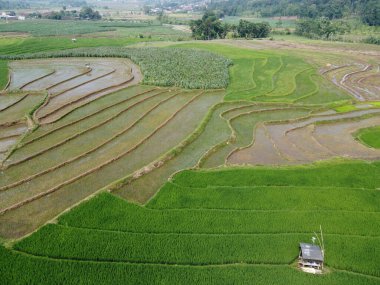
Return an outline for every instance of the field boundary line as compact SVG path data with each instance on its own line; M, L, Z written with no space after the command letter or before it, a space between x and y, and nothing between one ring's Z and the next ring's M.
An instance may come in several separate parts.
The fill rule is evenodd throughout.
M77 88L85 85L91 82L95 81L99 79L107 76L116 72L116 69L114 69L108 73L102 74L96 77L86 81L73 86L62 91L57 93L52 93L52 98L55 98L65 93ZM66 81L66 80L62 82L61 82L58 84L57 85L61 84ZM50 89L54 87L52 87L47 88ZM83 76L82 74L79 76Z
M281 56L276 56L278 57L280 61L280 65L270 74L272 79L272 88L267 92L261 95L262 96L268 96L266 95L272 92L276 89L276 83L274 79L276 75L280 73L281 70L284 66L283 56L279 55Z
M51 130L37 137L23 143L22 142L22 147L27 145L33 142L41 139L48 135L64 128L75 124L92 117L104 111L112 108L118 105L118 104L122 104L128 101L136 98L139 96L144 95L153 91L158 90L157 88L153 88L146 91L142 92L141 92L132 96L118 102L112 104L96 111L79 119L66 124ZM161 94L166 91L162 91L162 92L155 94L157 95Z
M312 79L314 74L316 76L321 76L317 74L315 69L313 68L311 68L307 71L313 71L308 73L308 77L310 81L314 86L315 88L310 92L305 95L299 97L293 100L292 102L295 103L299 101L314 95L318 93L320 89L319 90L319 85Z
M332 68L324 71L320 72L321 75L324 75L330 73L330 72L338 70L346 67L352 66L354 65L349 64L345 64L347 65L337 66Z
M160 232L138 231L121 230L111 229L104 229L91 227L87 227L67 225L61 224L58 221L54 226L71 229L76 229L86 231L102 232L111 233L127 234L138 235L167 235L190 236L265 236L298 235L311 235L313 234L312 230L311 232L253 232L249 233L245 232L225 233L221 232L164 232L166 231ZM326 233L325 236L341 236L357 238L372 239L380 239L380 235L365 235L333 233Z
M357 95L356 92L352 93L353 91L349 88L346 86L341 84L341 82L343 79L339 82L338 83L335 76L330 80L327 76L327 80L331 81L333 84L339 88L340 88L347 92L351 97L352 98L356 99L360 101L365 101L361 95ZM346 66L342 66L342 68L345 67L349 67L354 66L356 65L344 65ZM326 74L325 72L324 74ZM347 75L346 73L345 75Z
M196 164L191 168L196 169L197 169L201 167L204 163L205 160L213 153L214 153L218 146L219 145L225 143L225 141L222 141L212 146L204 152L198 160ZM227 126L230 130L232 133L232 130L226 118L224 118L224 114L234 110L238 110L244 107L249 106L254 106L255 104L251 105L243 105L235 107L231 106L231 108L220 113L218 117L219 117L219 119L225 122ZM244 101L238 101L237 104L243 104L246 102ZM222 101L221 106L226 103L229 103L227 102L223 102ZM175 172L178 173L178 172L179 171Z
M61 116L60 118L53 122L48 122L43 125L49 125L64 118L72 113L85 106L89 105L94 102L96 102L96 101L106 97L106 96L110 96L115 93L120 91L121 90L116 90L109 93L107 93L99 97L97 97L92 100L88 101L83 104L73 108L66 113ZM158 87L153 87L151 91L155 90L159 90L162 88ZM33 118L37 119L33 115ZM126 89L128 88L130 87L126 87ZM144 85L142 86L147 86L145 85Z
M292 76L292 83L294 83L292 87L289 92L283 93L279 94L281 95L270 95L271 92L268 93L264 95L261 96L263 96L271 98L285 97L285 98L295 92L297 88L296 77L302 73L303 72L309 70L307 69L312 69L312 67L307 67L309 68L303 69L294 74L294 76ZM273 89L272 93L274 91Z
M236 131L232 125L232 120L239 117L244 115L244 114L256 111L262 111L261 109L244 112L240 113L235 116L228 119L225 118L225 115L230 112L243 109L249 107L257 106L259 104L255 103L253 103L248 105L240 106L232 110L227 110L220 115L224 120L226 120L228 126L231 131L231 133L229 137L224 141L217 144L210 149L200 158L196 167L200 168L210 156L218 151L227 145L228 145L235 142L236 140Z
M13 135L9 135L1 137L0 136L0 140L5 140L15 138L20 136L22 134L15 134Z
M51 146L36 153L25 158L6 165L5 169L18 165L24 162L34 158L45 153L62 145L86 133L104 125L110 122L121 115L137 105L146 101L160 94L153 94L153 95L137 102L123 110L118 112L118 113L97 124L78 133L75 133L71 136Z
M193 168L194 169L201 169L209 157L223 147L233 142L233 138L232 137L234 133L234 130L231 124L231 120L233 117L229 119L225 118L225 115L230 112L243 109L249 107L258 106L257 102L246 105L239 106L237 107L233 107L221 113L219 116L221 119L225 120L227 125L231 132L228 138L225 140L213 146L203 154L196 164ZM240 101L241 104L246 103L246 101ZM241 114L242 113L235 115L237 116Z
M0 210L0 215L2 215L9 211L19 208L24 205L34 201L55 192L61 188L65 186L73 183L81 178L86 176L97 171L106 166L116 161L130 153L135 150L156 133L177 115L181 111L186 107L199 96L204 92L199 93L201 94L196 95L168 118L168 119L158 126L154 131L132 147L126 151L111 159L97 166L82 173L81 174L70 179L48 190L26 199L20 202L6 208ZM177 96L176 94L171 97Z
M279 188L277 187L284 188L300 188L305 189L310 188L314 189L315 188L321 189L319 188L326 189L334 188L338 189L342 188L343 189L359 190L366 191L368 190L373 191L377 191L376 188L355 187L335 186L318 186L296 185L270 185L266 184L260 185L252 185L248 186L244 185L239 186L239 185L234 186L226 185L208 185L205 187L197 187L187 186L180 184L179 184L174 181L169 181L168 183L172 184L177 187L180 188L202 189L207 189L212 188L210 189L231 188L239 188L243 189L260 188L274 187ZM201 168L199 171L202 171ZM206 170L208 169L204 170L203 171L208 171Z
M12 78L11 75L11 69L7 64L8 68L8 80L6 84L1 92L4 92L2 93L6 92L9 87L11 83Z
M246 149L252 146L254 143L256 139L255 134L259 124L261 125L259 126L265 127L266 124L269 124L278 122L282 122L284 120L272 120L268 121L261 121L257 123L253 126L253 133L251 142L247 145L246 146L236 147L226 156L224 164L227 165L228 163L228 159L235 153L241 150ZM279 110L273 109L263 109L265 113L265 111L270 111L268 112L275 111L282 111L291 110L304 109L310 111L309 114L311 113L311 110L307 108L303 107L295 106L294 107L288 106L290 107L285 107ZM250 113L248 112L240 115L250 115ZM277 150L276 146L273 147ZM232 118L230 119L236 119L234 118L236 117ZM274 143L271 138L272 143ZM251 111L254 112L255 110ZM278 154L281 156L279 153Z
M105 264L135 265L150 266L168 267L187 268L209 268L232 267L262 267L269 268L267 267L287 268L291 269L296 270L291 264L287 263L246 263L242 262L230 263L208 264L191 264L169 263L164 262L160 263L155 263L132 261L127 261L105 260L82 259L60 258L48 256L39 255L30 253L12 248L13 249L8 250L16 254L28 257L35 259L39 259L51 261L56 262L63 261L75 263ZM380 277L375 275L369 275L362 273L337 268L329 266L329 267L336 271L354 275L357 275L372 279L380 280Z
M25 99L26 99L27 96L31 94L28 93L26 94L19 99L14 102L13 102L10 104L1 109L0 108L0 112L4 111L16 105Z
M333 266L333 267L328 265L328 267L334 269L336 271L343 272L356 275L367 277L380 280L380 276L372 275L370 275L363 273L355 271L347 270L338 268Z
M82 76L87 74L91 72L92 72L92 68L88 68L86 71L82 72L81 73L70 77L64 80L49 86L46 88L44 89L48 90L57 86L61 84L69 81Z
M274 267L286 267L291 268L289 263L264 263L260 262L254 263L234 262L228 263L213 263L215 264L199 263L194 264L188 263L178 263L156 262L136 261L132 261L124 260L126 261L116 260L102 260L66 258L62 258L34 254L24 251L13 248L9 250L18 254L34 258L56 261L62 261L75 262L100 264L104 263L115 264L143 265L151 266L184 267L197 267L201 268L208 267L217 267L240 266L244 266L267 267L269 266Z
M117 133L113 136L99 145L83 153L64 162L40 172L13 183L0 187L0 192L4 191L22 184L47 173L51 172L64 166L81 158L86 156L91 153L99 149L115 139L121 135L122 135L128 131L144 118L147 115L163 103L169 100L178 95L178 92L172 96L160 101L136 120L129 126L121 131ZM127 111L130 109L143 102L144 101L140 101L130 106L126 109L121 112ZM146 101L159 94L156 94L143 100ZM165 91L161 93L166 93Z
M25 137L36 128L37 125L35 123L32 117L32 115L36 109L38 109L40 105L41 105L47 100L48 94L41 100L41 101L30 110L26 113L24 118L26 126L27 126L28 130L22 134L15 144L10 148L5 156L0 162L0 170L2 170L4 166L4 162L15 152L18 146ZM12 122L9 126L17 124L22 123L22 119L18 121Z
M111 183L107 186L109 193L119 189L124 186L128 185L141 177L148 174L164 165L164 164L178 156L184 149L198 138L204 131L211 118L213 113L218 107L225 102L220 102L213 105L206 114L203 119L198 125L196 129L182 141L157 159L151 162L145 166L126 176L118 180ZM145 202L147 203L156 195L154 195ZM170 175L172 176L179 171L177 171ZM212 92L218 92L216 91L209 91ZM157 190L156 194L159 192Z
M232 127L232 121L233 121L240 118L244 116L247 116L256 113L275 112L279 111L294 110L301 109L310 110L309 108L300 106L296 106L286 105L288 106L274 108L270 109L265 109L253 110L242 113L239 114L229 119ZM257 123L253 127L253 137L249 145L235 148L225 157L224 161L224 165L227 165L229 157L235 152L248 147L253 144L255 139L254 136L255 130L257 129L257 125L261 123L261 124L265 125L266 122L280 122L284 120L273 120L271 121L261 121ZM233 140L228 140L227 144L236 142L236 131L233 127Z
M144 206L148 209L154 211L168 212L175 211L206 211L229 212L243 212L266 213L280 213L284 212L291 213L311 213L334 212L351 213L374 214L380 214L380 211L372 211L350 210L345 210L337 209L339 210L329 209L324 209L308 210L302 209L298 210L292 209L249 209L227 208L209 208L205 207L201 208L194 208L196 207L190 208L186 207L180 208L151 208L148 206ZM378 191L377 189L372 191ZM275 187L277 186L272 186Z
M110 86L104 88L93 92L91 92L76 99L68 102L60 106L49 113L46 114L40 117L36 117L38 112L40 112L42 108L43 107L47 106L50 101L51 97L52 99L54 97L50 96L49 99L45 105L35 112L35 117L38 118L38 122L39 122L47 117L48 117L68 107L73 104L75 104L84 100L94 95L111 90L118 87L125 85L134 80L134 76L132 76L132 77L120 83ZM48 123L51 123L56 121L60 119L59 118L57 119Z
M370 65L365 66L362 70L352 72L344 75L340 82L340 84L352 92L350 93L353 94L356 99L360 101L365 101L365 97L364 97L359 93L352 87L347 85L346 83L348 79L349 79L354 75L367 72L367 71L372 69L372 65L368 64Z
M20 86L19 89L21 90L27 86L42 79L50 76L56 73L56 72L55 68L54 70L44 75L30 81Z

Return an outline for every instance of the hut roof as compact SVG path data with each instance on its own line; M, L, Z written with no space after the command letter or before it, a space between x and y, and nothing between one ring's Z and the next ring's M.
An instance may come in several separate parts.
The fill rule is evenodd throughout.
M321 249L319 246L311 244L304 243L300 243L300 247L302 252L302 258L305 259L311 260L322 261L324 260Z

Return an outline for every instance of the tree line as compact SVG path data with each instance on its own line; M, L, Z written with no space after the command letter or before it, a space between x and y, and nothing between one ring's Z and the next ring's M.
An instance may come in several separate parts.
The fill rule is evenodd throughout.
M350 26L344 21L340 20L336 21L332 21L325 17L314 19L304 19L297 21L296 25L295 34L306 37L311 38L330 39L334 36L343 34L350 31Z
M35 13L29 14L28 18L43 18L55 20L73 20L77 19L82 20L100 20L102 17L99 12L94 10L90 7L83 7L80 11L76 10L66 10L66 6L62 6L64 7L59 11L53 11L45 15L43 15L40 13Z
M203 40L207 40L229 38L264 38L269 36L271 29L270 24L265 22L259 23L254 23L244 20L240 20L238 25L223 23L221 19L213 12L208 11L204 14L202 18L198 20L192 20L190 23L190 27L192 32L192 36L196 39Z
M365 23L372 26L380 25L380 0L270 0L227 0L225 1L212 1L208 8L215 11L219 11L225 15L232 16L240 16L249 13L259 17L286 16L297 16L303 18L314 18L312 19L323 17L330 19L340 19L349 16L354 16L359 17Z

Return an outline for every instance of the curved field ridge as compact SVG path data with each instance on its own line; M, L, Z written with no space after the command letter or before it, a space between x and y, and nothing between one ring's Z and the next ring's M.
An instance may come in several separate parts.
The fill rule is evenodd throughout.
M0 56L0 58L17 59L51 58L64 57L110 57L129 58L141 67L144 77L143 83L161 86L174 86L194 89L214 89L223 88L227 86L229 79L228 67L232 62L225 57L212 53L195 49L157 48L136 48L114 47L101 47L99 48L82 48L51 52L17 55L6 55Z
M16 148L17 144L25 135L32 126L33 124L30 119L30 115L35 105L41 102L42 96L41 94L28 94L23 93L9 94L0 94L0 165L2 165L3 161L7 159L12 151Z
M323 71L322 74L328 78L330 78L334 84L340 87L348 92L356 99L360 101L380 100L380 91L378 81L380 75L378 67L368 64L353 63L334 67Z
M26 60L11 62L12 77L16 78L20 77L19 73L24 74L26 67L30 72L22 78L28 82L17 88L25 90L48 90L49 96L42 106L33 114L34 118L42 124L50 123L58 119L77 107L96 98L137 83L142 79L139 68L126 59L77 59L67 60L60 59ZM39 77L33 79L35 70L37 72L41 70L52 70L52 71Z
M62 119L65 123L58 121L45 131L35 130L40 134L20 145L6 163L9 167L1 172L4 178L1 183L0 222L3 235L9 235L14 220L25 220L24 226L16 229L11 235L23 235L77 202L122 177L137 170L153 161L177 145L194 131L202 118L212 106L220 101L224 95L222 91L206 92L132 87L134 91L125 90L120 92L119 96L110 95L97 99L83 107L92 112L78 117L79 113L74 111ZM42 204L48 207L39 208L39 218L30 221L29 211L33 211L36 218L35 206ZM53 201L62 196L67 197L57 204ZM66 194L75 189L76 198ZM124 92L130 95L129 99L120 97ZM178 129L176 133L171 132L173 128ZM105 178L99 180L100 175Z
M255 139L251 146L240 150L232 154L228 159L228 163L233 164L261 164L268 165L291 164L308 163L320 160L329 159L335 157L344 157L360 159L380 159L380 152L376 150L368 148L357 142L352 135L357 130L362 128L380 124L380 119L378 115L380 110L376 109L370 109L345 113L328 115L316 115L309 118L282 123L263 124L255 130ZM373 115L372 117L365 117Z
M181 43L181 48L88 48L32 54L38 47L31 47L31 54L19 55L22 48L10 49L15 45L7 45L9 55L0 58L23 60L11 62L10 76L15 95L0 98L0 157L2 161L0 172L0 284L110 284L188 284L259 284L372 285L380 283L379 256L380 236L380 150L375 148L380 120L377 97L379 68L373 62L354 55L348 60L338 54L244 49L209 43ZM315 276L302 273L296 266L300 242L308 242L321 225L324 233L326 274ZM137 84L143 75L144 82L162 87ZM357 100L372 100L359 104ZM132 61L141 66L141 71Z
M60 265L60 276L65 276L67 283L73 282L70 276L74 273L94 269L103 277L106 272L114 272L113 280L119 277L119 271L127 270L127 276L138 277L144 282L152 284L162 281L161 274L166 275L165 280L181 284L192 282L208 284L210 279L223 283L227 281L241 283L243 276L249 275L250 281L269 283L280 276L282 281L299 284L377 284L380 278L377 262L378 255L376 249L380 241L379 209L380 195L376 188L379 182L379 163L346 162L342 163L327 163L306 167L266 168L262 167L204 171L183 171L174 176L145 207L133 204L107 193L102 193L59 217L56 224L48 224L30 236L15 243L10 249L1 248L0 253L7 261L3 268L7 269L2 278L11 278L7 270L15 273L20 271L19 263L27 263L23 270L32 270L43 263L51 270L42 274L49 280L60 280L53 274L55 266ZM308 241L320 223L323 227L326 246L326 264L330 273L314 279L296 270L293 265L298 255L298 242ZM39 275L32 275L32 280L39 280ZM348 199L341 199L344 194Z
M293 103L300 103L314 105L347 100L352 98L346 90L341 90L327 79L318 73L317 68L308 62L308 56L302 56L295 53L285 53L271 50L267 51L254 48L241 48L219 44L214 44L182 43L175 46L187 48L197 48L211 51L222 55L232 60L233 64L230 69L230 79L225 100L232 101L244 100L270 102ZM239 45L238 40L233 45ZM340 59L334 58L334 61Z

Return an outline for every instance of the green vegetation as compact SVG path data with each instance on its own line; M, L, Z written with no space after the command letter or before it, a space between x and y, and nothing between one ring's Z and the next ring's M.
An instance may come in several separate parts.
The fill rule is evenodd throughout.
M335 108L335 111L340 112L348 112L357 110L357 107L356 106L351 104L352 105L343 105Z
M368 146L379 149L380 147L380 128L379 126L375 126L377 127L374 127L363 129L356 133L355 136L363 143Z
M205 89L220 88L226 87L228 83L228 66L231 64L229 60L219 55L210 52L192 49L158 48L123 48L101 47L103 48L85 49L72 49L56 52L47 52L31 54L13 55L2 56L2 58L13 59L47 58L68 57L124 57L129 58L140 66L144 75L144 83L152 85L165 86L174 86L186 88L201 88Z
M66 11L66 6L64 6L63 9L58 12L54 11L51 12L43 15L39 14L35 15L39 18L44 18L56 20L66 20L70 19L72 20L76 19L81 20L100 20L102 17L99 12L94 10L91 7L85 6L79 11L75 10Z
M225 15L224 20L226 23L238 25L241 19L244 20L255 23L266 22L270 24L271 28L295 28L296 19L291 19L285 18L287 17L277 19L275 18L264 17L260 17L238 16L226 16Z
M380 45L380 38L378 37L372 36L370 36L362 40L363 43L372 44Z
M3 282L9 284L54 283L77 284L108 284L110 279L113 283L132 284L187 284L191 283L202 284L221 284L230 282L234 280L238 283L244 284L252 282L259 284L269 284L275 282L279 284L302 284L321 285L325 284L368 285L378 284L378 279L341 271L337 271L323 276L310 276L287 266L253 265L238 264L227 266L206 266L202 267L159 265L119 263L113 262L93 262L52 259L41 257L33 257L20 253L10 251L0 246L0 275Z
M98 99L104 104L96 104L97 100L85 106L83 110L73 111L65 117L66 125L60 122L48 125L45 130L39 131L30 139L26 138L25 143L15 150L10 160L5 163L7 169L2 172L2 191L0 191L2 209L11 207L13 210L0 216L2 235L15 235L39 226L47 216L52 217L71 205L113 182L140 169L176 146L193 132L202 119L207 113L209 108L221 100L224 95L222 91L208 92L199 90L193 91L147 88L148 93L135 88L131 91L127 89ZM28 210L34 211L33 221L26 222L24 227L18 227L14 233L8 220L28 220ZM38 214L33 209L36 204L40 205L41 200L46 200L44 209L39 207ZM26 207L18 208L24 202ZM75 195L68 194L75 190ZM54 201L60 201L57 205Z
M326 17L330 19L338 19L349 16L354 17L359 15L363 23L374 26L380 24L379 12L379 3L375 0L362 1L358 0L347 1L333 0L332 1L318 0L311 2L295 0L275 0L270 2L242 0L237 2L232 0L212 2L208 9L220 11L222 15L236 16L253 15L265 17L276 16L280 17L289 16L297 16L303 18L311 18Z
M150 284L251 284L379 285L380 205L380 163L337 158L329 161L299 166L242 166L230 167L239 151L247 151L263 138L262 156L271 148L281 157L282 138L299 150L306 145L304 154L311 141L315 121L355 117L356 111L363 115L375 114L378 102L358 102L346 92L356 83L374 93L377 76L376 46L369 51L352 52L353 47L317 41L308 49L309 40L293 43L265 40L224 40L219 43L190 42L178 43L158 41L165 39L178 39L190 34L151 22L49 21L16 21L14 26L0 23L0 32L14 28L17 33L29 33L30 37L11 38L7 35L0 39L0 88L8 82L7 64L10 60L67 57L110 57L129 58L141 67L144 82L112 93L102 91L97 76L106 78L114 65L104 59L104 69L96 71L90 59L82 59L92 67L79 72L70 68L55 73L41 64L33 73L19 63L22 71L18 74L14 64L12 78L21 86L45 85L29 81L47 74L43 80L50 94L32 91L27 95L27 88L1 96L0 129L0 193L0 284ZM262 37L261 30L269 31L269 24L255 24L242 20L235 26L219 20L219 13L200 20L199 38ZM326 274L316 276L303 273L296 267L300 242L308 242L321 225L324 233ZM357 138L369 147L380 148L380 127L359 130ZM94 91L94 96L73 105L60 116L59 108L81 96L81 90L89 91L89 81ZM294 25L295 19L271 19L271 25L279 29ZM317 12L324 14L329 8L336 19L341 10L333 2ZM297 137L282 134L300 129L304 144L297 145ZM50 121L40 117L48 111L59 114ZM328 19L323 37L332 38ZM282 2L285 14L291 1ZM294 158L289 163L305 162ZM239 1L234 5L243 6L245 1ZM273 15L278 7L274 0ZM286 122L285 128L275 126ZM63 25L58 32L56 23Z
M380 195L376 189L379 182L379 164L360 162L331 162L312 166L277 168L242 168L208 171L184 171L179 173L144 207L129 203L108 193L102 193L60 217L56 224L50 224L8 248L0 247L1 279L14 283L17 275L20 282L36 283L43 277L54 282L62 280L69 284L83 279L87 271L93 272L86 283L94 283L98 279L107 281L112 271L114 281L126 274L128 281L133 283L134 278L142 278L138 283L158 283L163 281L187 284L191 282L209 284L209 278L221 282L226 281L244 284L248 274L250 281L278 284L305 284L377 284L380 276L377 264L378 256L376 249L379 243L379 222L378 215ZM298 253L298 242L307 242L320 223L323 227L326 247L326 264L329 269L329 274L317 277L304 274L292 267ZM36 274L24 274L37 270L41 265L48 266L49 272L42 269ZM24 277L18 276L22 265ZM283 278L280 283L276 281L279 276ZM59 267L61 274L55 274Z
M278 105L272 106L262 106L259 108L256 106L252 106L241 110L241 113L235 114L233 111L225 114L225 117L229 119L229 124L233 130L228 139L218 145L208 157L204 157L202 163L201 167L215 167L225 165L226 160L229 156L229 154L237 149L250 145L254 140L254 135L253 130L261 123L273 121L277 121L294 119L306 116L312 111L304 108L285 108Z
M180 170L188 168L198 164L198 162L205 153L215 145L223 141L228 139L231 131L225 119L221 116L230 109L238 108L248 103L242 102L224 102L214 106L210 111L208 115L204 120L198 130L194 134L198 134L188 141L188 145L180 144L181 151L176 150L174 157L167 161L161 166L135 180L131 181L113 192L130 201L135 201L139 203L144 203L150 199L167 181L170 176Z
M219 19L215 13L210 12L206 12L201 19L197 20L193 20L190 22L190 26L192 33L193 38L198 39L206 40L217 39L228 37L260 38L266 38L270 34L271 28L269 24L264 22L262 23L255 23L244 20L240 20L239 25L237 26L233 24L232 25L224 23Z
M119 21L112 22L94 21L96 22L82 21L71 21L67 20L58 22L53 20L29 20L25 21L17 21L10 25L6 23L0 23L0 32L11 32L28 33L34 36L60 36L69 35L73 36L83 34L93 33L97 32L114 31L118 28L122 28L147 27L157 25L146 21L133 22L129 21L117 22Z
M271 30L270 26L269 24L264 22L260 23L255 23L244 20L240 20L236 30L239 37L250 38L264 38L268 37Z
M9 78L8 77L8 65L7 67L8 62L3 60L0 60L0 89L4 89L8 83Z
M285 185L298 186L343 187L364 188L376 189L380 178L377 174L380 168L380 163L364 163L358 162L356 163L327 163L311 167L306 166L302 167L288 168L265 168L252 170L248 168L239 170L232 169L228 169L220 171L199 171L195 172L189 171L184 171L177 175L174 181L176 184L193 187L222 186L249 186L253 185L262 186L268 185L279 186Z
M272 102L321 104L350 99L346 92L338 89L330 82L317 73L315 69L308 63L298 56L290 55L272 51L258 51L252 52L252 50L215 44L201 45L203 44L190 43L192 44L180 44L175 47L183 47L205 49L222 55L232 60L233 64L230 69L230 82L227 88L227 93L225 100L229 101L236 100L244 100ZM297 76L304 76L303 80L297 80Z
M39 37L33 38L17 39L12 39L6 38L4 39L0 39L0 49L1 55L16 55L33 53L57 50L65 50L72 49L80 47L88 47L111 46L124 46L134 44L142 41L141 39L135 38L80 38L74 44L69 38L51 37Z
M174 181L166 184L149 204L149 208L159 209L202 208L211 209L274 210L305 211L314 209L319 210L375 211L379 211L380 207L378 203L380 198L380 193L376 190L369 190L365 191L359 188L351 188L308 186L247 186L243 187L235 186L208 186L206 191L205 188L190 187L178 185ZM340 197L343 191L347 197L337 205L336 202ZM285 193L290 199L281 199ZM329 196L329 200L324 198ZM327 169L333 169L333 166ZM273 172L279 172L279 170Z
M327 18L319 18L317 19L304 19L297 22L295 32L297 35L304 36L310 38L317 38L328 39L332 38L337 35L341 35L346 33L350 31L350 26L346 22L342 21L332 21Z

